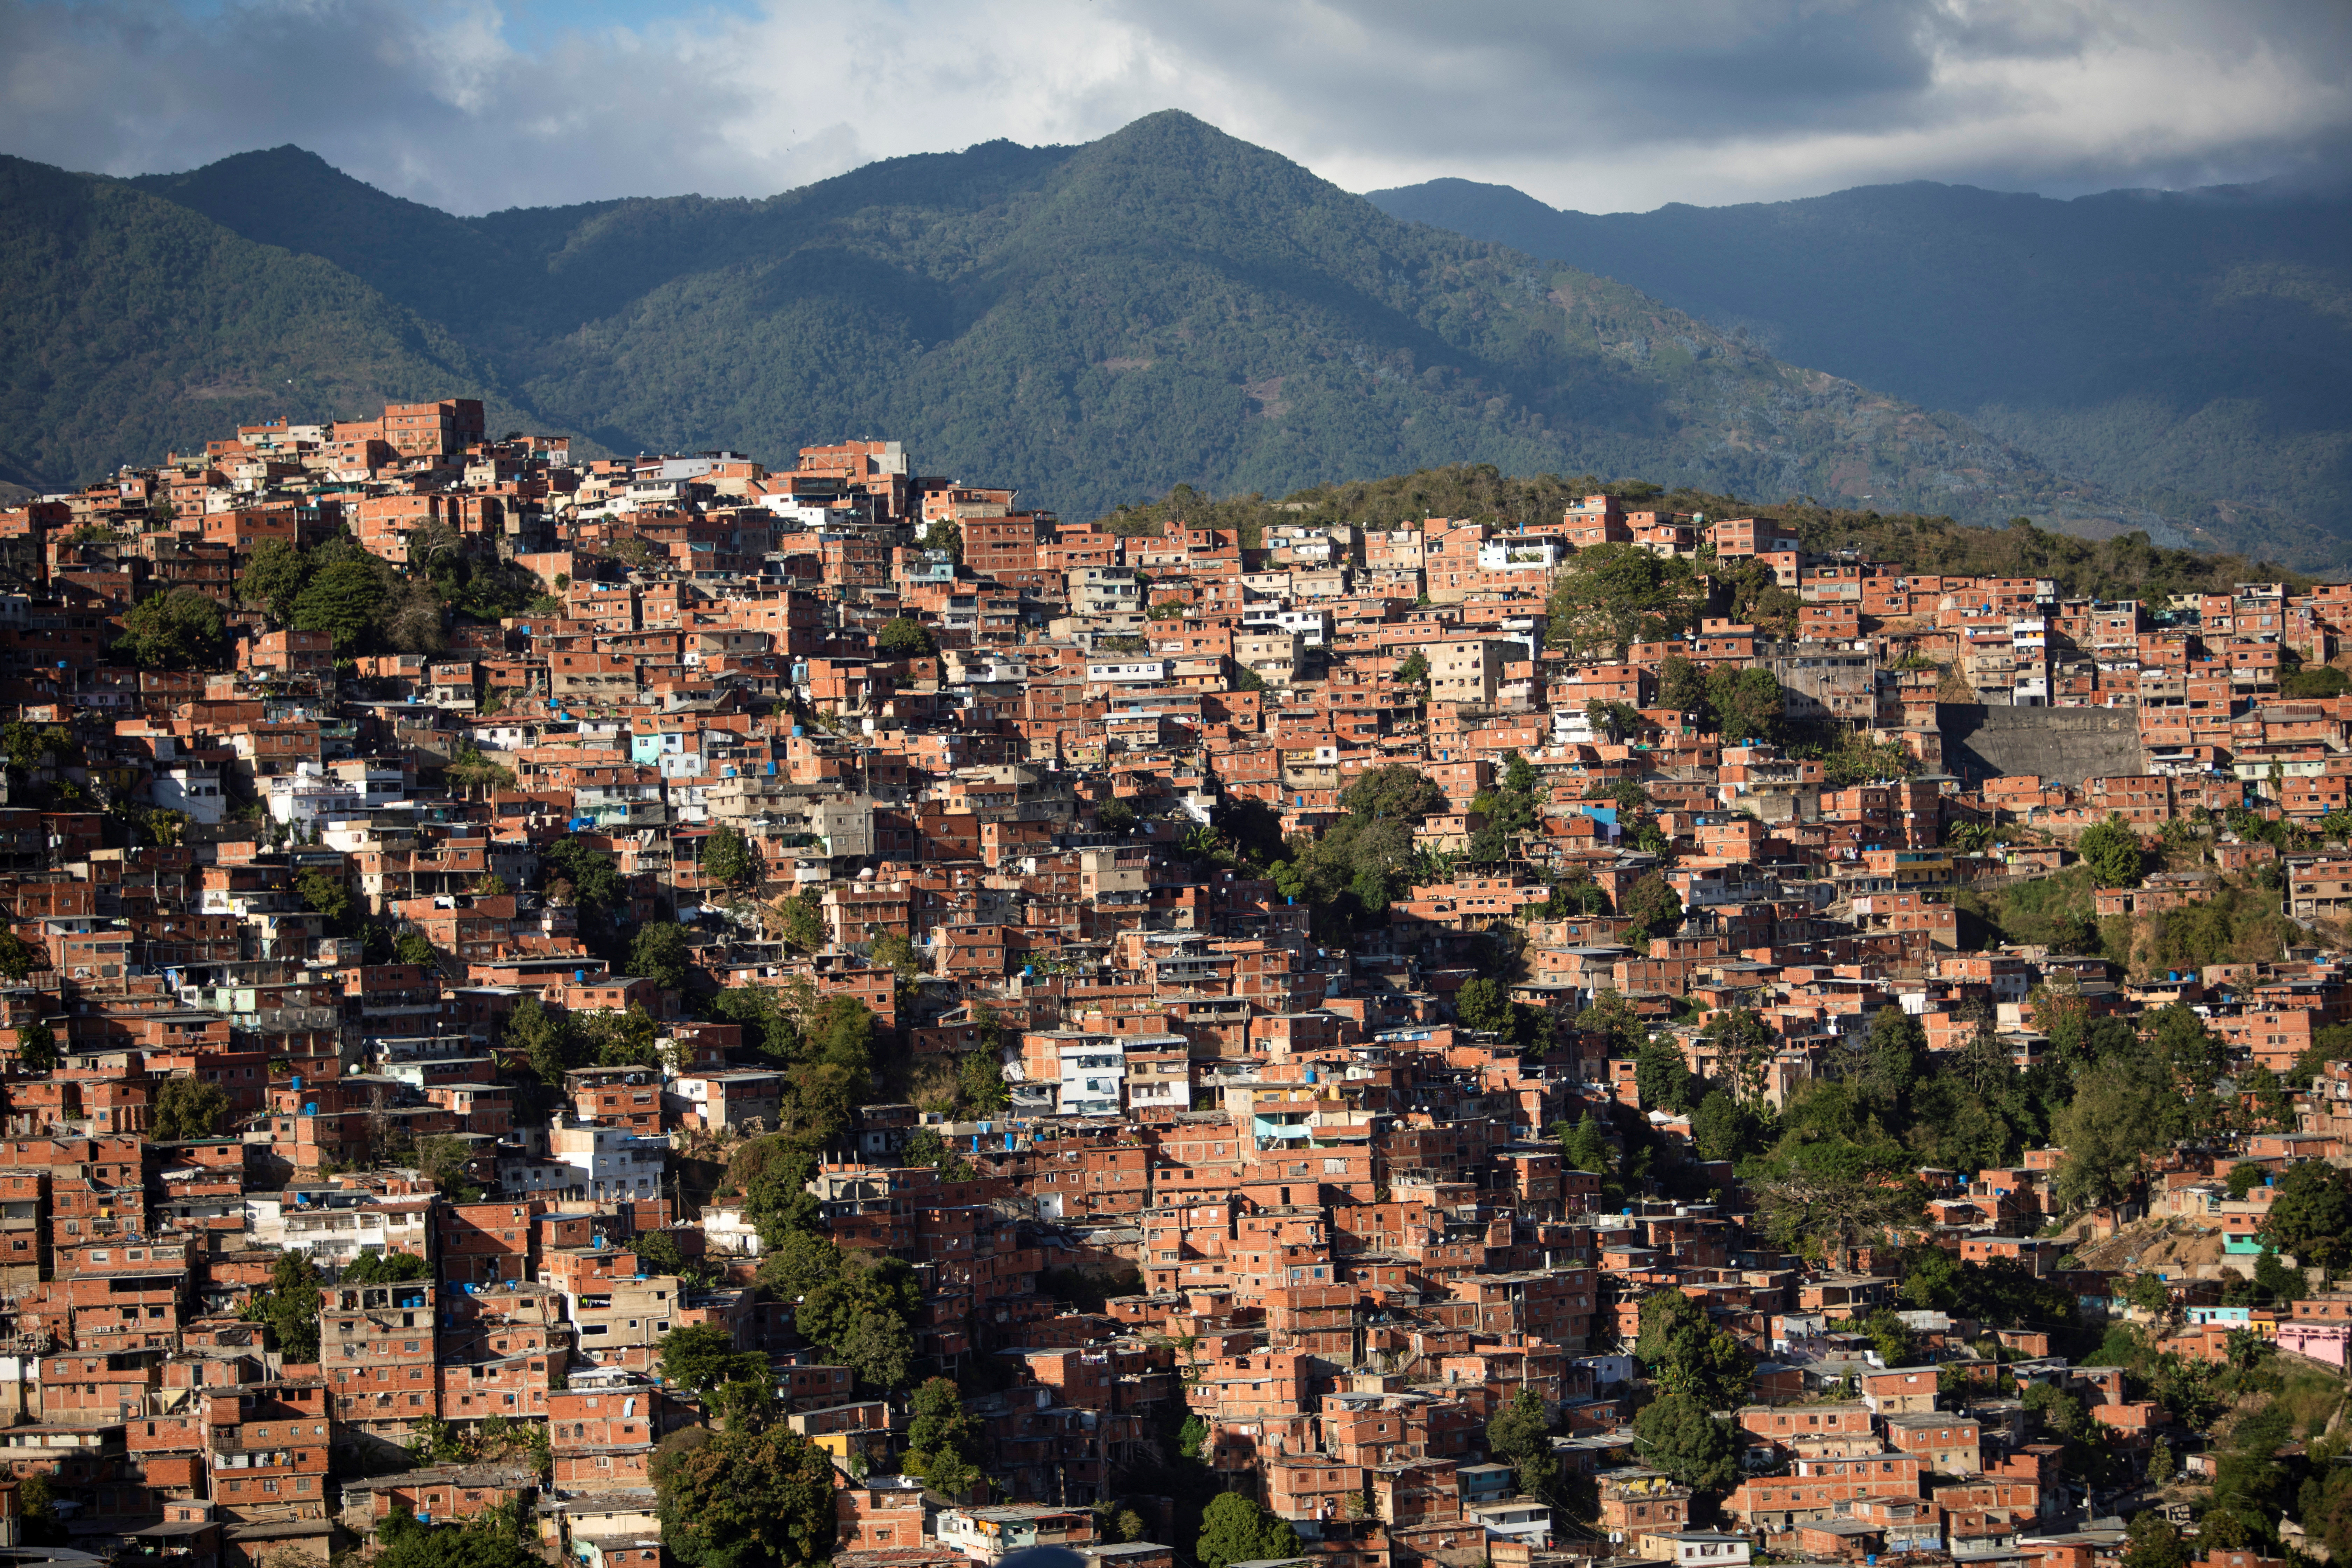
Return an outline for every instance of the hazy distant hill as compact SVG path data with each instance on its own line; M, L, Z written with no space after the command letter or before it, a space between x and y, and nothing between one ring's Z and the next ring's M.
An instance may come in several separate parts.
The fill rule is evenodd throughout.
M2174 193L2119 192L2066 202L1925 183L1860 188L1804 201L1601 216L1557 211L1511 188L1446 180L1370 195L1389 213L1561 260L1622 280L1787 358L1962 415L2058 468L2206 527L2241 547L2342 563L2352 530L2352 199L2263 186Z
M505 422L578 433L617 450L727 447L784 461L799 445L887 433L905 439L924 470L1018 484L1031 500L1081 517L1187 482L1218 492L1267 491L1468 460L1522 473L1634 475L1775 500L1798 492L1990 520L2021 512L2109 527L2154 521L2053 472L1960 421L1790 363L1608 279L1394 218L1284 159L1179 113L1161 113L1087 146L1028 149L1003 142L884 163L768 200L631 199L462 219L381 194L296 148L245 154L186 174L118 181L12 164L20 186L44 182L72 200L9 201L0 283L42 328L12 321L0 370L21 470L53 484L222 431L274 377L298 376L291 413L360 412L381 387L483 389ZM68 322L114 311L130 293L187 330L153 391L126 367L73 358ZM186 368L241 357L236 397L211 396ZM103 261L124 275L115 295L92 290Z

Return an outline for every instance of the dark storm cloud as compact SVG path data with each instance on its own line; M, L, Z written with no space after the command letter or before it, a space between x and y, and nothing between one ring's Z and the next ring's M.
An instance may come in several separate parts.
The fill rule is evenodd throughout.
M1547 200L1591 209L1777 197L1880 180L1927 177L2051 191L2192 183L2326 168L2352 130L2352 7L2285 3L2190 4L2183 0L1693 0L1678 5L1508 0L1440 7L1402 0L962 0L769 1L761 10L614 7L569 30L543 5L520 28L488 0L245 0L202 7L0 0L0 148L47 162L113 172L184 168L236 151L295 142L383 187L462 211L643 193L767 194L887 154L955 147L999 135L1030 142L1091 139L1155 108L1181 107L1359 190L1448 174L1515 184Z

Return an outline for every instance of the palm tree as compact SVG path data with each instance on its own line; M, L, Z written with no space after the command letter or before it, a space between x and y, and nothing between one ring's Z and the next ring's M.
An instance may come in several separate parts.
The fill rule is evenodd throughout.
M1980 853L1993 844L1994 829L1990 825L1979 822L1964 822L1955 826L1948 836L1951 847L1968 853Z

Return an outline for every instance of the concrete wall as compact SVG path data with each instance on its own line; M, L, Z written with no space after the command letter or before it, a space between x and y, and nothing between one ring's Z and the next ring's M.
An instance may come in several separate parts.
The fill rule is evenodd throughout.
M2136 709L1984 707L1939 703L1937 712L1946 771L1973 784L1990 776L2033 775L2078 786L2085 778L2136 775L2146 772Z

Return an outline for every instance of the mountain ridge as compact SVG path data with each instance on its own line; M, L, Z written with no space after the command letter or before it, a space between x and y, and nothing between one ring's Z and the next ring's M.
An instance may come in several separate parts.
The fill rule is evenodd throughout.
M1008 142L890 160L767 198L640 197L461 218L377 192L299 149L268 149L173 176L54 176L130 192L215 226L252 269L302 263L315 289L341 292L415 350L371 374L405 385L420 363L446 364L509 419L625 450L726 447L787 463L796 447L858 433L904 438L928 469L1017 484L1040 504L1082 516L1185 482L1222 492L1289 489L1462 460L1525 471L1648 477L1772 500L1811 492L1990 521L2025 511L2095 534L2162 520L2048 469L1960 420L1792 363L1615 281L1397 219L1286 160L1171 110L1082 146L1027 148ZM64 299L77 284L70 260L56 245L0 261L11 289ZM0 354L0 381L34 380L33 354ZM152 209L122 207L123 244L156 222ZM89 397L79 421L102 429L106 400ZM94 432L75 451L106 449Z
M2284 181L2176 193L2116 190L2065 201L1922 181L1864 187L1795 201L1595 216L1554 209L1512 188L1450 179L1368 195L1391 214L1606 273L1784 355L1958 415L2051 465L2239 545L2284 541L2308 562L2342 563L2352 498L2352 212L2341 181L2321 187Z

